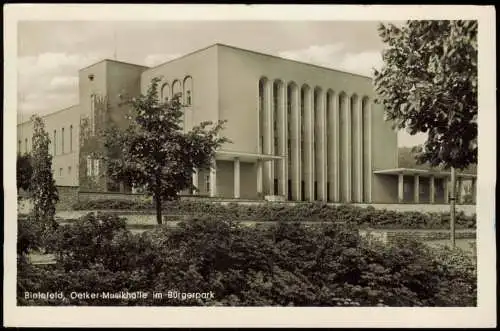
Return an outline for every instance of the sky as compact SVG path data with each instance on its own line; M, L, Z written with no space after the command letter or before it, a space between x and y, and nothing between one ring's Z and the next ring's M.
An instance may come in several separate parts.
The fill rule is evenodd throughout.
M28 118L29 114L36 113L43 115L71 106L78 103L78 70L106 58L150 66L154 66L215 43L221 43L296 60L368 76L372 76L373 68L378 68L382 65L381 52L384 46L377 33L378 22L371 21L157 21L22 21L18 25L18 118ZM412 146L423 143L425 135L411 136L404 132L398 132L398 142L399 146Z

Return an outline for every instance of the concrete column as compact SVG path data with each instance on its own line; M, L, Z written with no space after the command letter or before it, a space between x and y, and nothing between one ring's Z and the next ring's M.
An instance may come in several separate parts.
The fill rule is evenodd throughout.
M403 203L404 201L404 175L402 174L398 174L398 203Z
M435 180L434 176L430 176L430 186L429 201L431 204L435 203Z
M352 123L351 118L352 117L351 110L351 104L349 96L345 96L343 104L345 111L345 123L344 121L345 129L344 143L345 153L345 164L342 166L345 166L345 174L346 178L344 180L345 184L345 188L346 202L352 202L352 157L351 148L352 144L351 123Z
M471 183L471 188L472 200L473 204L476 204L477 185L477 180L476 178L472 178Z
M456 200L457 198L456 202L459 204L462 204L463 202L463 196L462 192L463 188L463 179L462 177L458 177L457 180Z
M293 181L294 183L293 196L295 200L300 201L301 199L301 187L302 175L301 152L301 126L300 99L300 91L298 86L295 86L295 89L292 94L294 99L292 106L293 125L292 130L293 135L292 140L292 150L294 159L293 162Z
M273 81L271 80L267 80L265 85L264 94L264 103L265 129L266 131L264 135L264 146L266 154L274 155L274 114ZM265 167L265 177L266 183L265 185L267 194L274 195L274 161L267 161Z
M338 203L341 199L340 194L340 187L341 183L340 174L340 147L341 149L340 140L340 120L339 97L338 93L333 95L331 102L332 108L333 147L332 149L333 163L332 161L333 169L333 178L332 182L333 188L333 200Z
M217 177L217 167L216 160L212 160L212 165L210 169L210 197L216 197L217 195L217 181L216 183Z
M320 134L320 138L318 142L318 147L320 168L320 172L318 178L318 182L319 198L326 203L328 195L327 189L328 190L327 184L328 180L328 169L327 128L328 122L326 106L327 102L326 97L327 99L326 91L322 91L320 95L319 113L318 120L319 121L318 126Z
M261 159L258 159L257 162L257 169L256 173L257 179L256 177L257 183L257 193L261 198L263 194L263 163Z
M199 185L199 178L198 169L195 169L193 173L192 174L192 180L193 184L197 189ZM193 189L192 193L193 195L197 195L198 193L196 189Z
M314 150L314 117L315 119L314 111L315 113L314 104L314 92L312 88L310 88L306 96L305 110L304 113L306 119L305 136L306 134L305 145L306 151L305 156L306 170L305 186L306 200L314 201L314 185L315 173Z
M368 184L366 188L367 192L367 202L370 203L372 202L372 190L373 172L372 174L373 166L373 162L372 155L373 149L372 144L373 140L372 133L372 103L369 101L367 101L366 108L367 116L366 114L367 122L367 126L366 124L367 129L368 145L366 148L368 148L368 158L367 162L368 166L367 172L368 180L365 182Z
M443 177L443 191L444 203L447 204L449 203L449 188L448 177Z
M288 149L288 127L287 98L287 87L286 82L282 82L280 93L280 121L279 121L281 133L280 136L280 145L281 149L280 152L281 156L285 156L281 162L281 174L280 178L281 180L280 190L279 194L286 197L288 196L288 160L291 155L287 155Z
M356 116L354 125L356 135L355 138L355 145L353 145L353 149L356 155L355 164L354 163L355 169L355 179L354 184L356 185L354 189L356 202L363 202L363 121L362 102L362 98L358 96L354 111Z
M420 183L419 175L415 175L414 178L414 201L415 203L419 203L420 202L419 199L420 194L419 181Z
M239 158L235 158L234 161L234 198L239 199L240 197L240 162Z

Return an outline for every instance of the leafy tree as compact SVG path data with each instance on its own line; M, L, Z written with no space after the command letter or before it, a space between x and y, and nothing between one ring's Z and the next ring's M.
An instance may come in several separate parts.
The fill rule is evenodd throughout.
M203 122L185 134L181 126L183 111L178 94L171 100L158 100L158 87L160 79L154 78L151 83L146 95L142 95L129 101L133 109L133 118L129 116L130 126L124 130L113 127L105 132L105 144L107 151L107 173L113 179L119 181L126 182L131 185L144 188L145 192L152 195L156 209L157 223L162 224L162 201L177 199L179 192L185 189L194 189L192 182L192 175L195 168L202 169L208 169L215 155L216 149L229 140L219 136L225 122L221 121L214 125L209 121Z
M387 48L383 53L384 65L380 71L375 71L374 79L375 87L380 102L384 105L388 119L394 121L397 129L407 129L410 134L421 132L427 133L428 137L418 157L419 162L427 162L432 166L442 165L446 168L463 169L477 162L477 114L478 110L477 93L477 21L467 21L459 20L453 21L436 20L432 21L408 21L401 28L391 24L379 26L379 33Z
M45 130L45 126L43 120L37 115L32 115L33 127L33 140L32 163L33 170L31 179L30 192L33 202L33 212L35 219L39 220L47 225L54 225L55 206L59 199L57 189L53 178L52 167L52 157L49 153L49 145L50 141L48 133Z
M17 162L16 166L17 170L17 187L22 189L28 191L30 187L33 170L31 158L30 154L17 155Z

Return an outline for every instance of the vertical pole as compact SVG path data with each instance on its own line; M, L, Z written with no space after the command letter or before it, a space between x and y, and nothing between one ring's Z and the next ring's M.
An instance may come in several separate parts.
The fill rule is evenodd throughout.
M451 167L451 191L450 202L451 200L450 207L450 233L451 245L453 249L455 246L455 219L456 215L455 215L456 193L456 173L455 168Z
M419 184L420 180L419 179L419 175L417 174L418 175L414 175L414 202L418 204L420 201L419 202L420 193L420 189Z
M404 201L404 178L403 174L400 173L398 176L398 202L401 203Z

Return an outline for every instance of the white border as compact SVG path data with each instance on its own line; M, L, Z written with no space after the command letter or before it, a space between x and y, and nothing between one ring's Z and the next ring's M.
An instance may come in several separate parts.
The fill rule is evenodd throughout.
M355 327L496 327L496 276L494 206L496 171L495 163L496 151L496 97L495 11L493 6L459 6L453 5L417 6L291 5L124 5L50 5L8 4L4 7L5 93L4 106L4 231L4 326L208 326L293 326L330 327L334 326ZM15 176L16 142L17 76L16 70L17 50L17 22L21 20L95 20L119 20L123 21L156 20L371 20L442 19L479 19L479 128L479 158L477 187L478 231L478 308L225 308L158 308L138 307L116 308L73 307L38 308L34 307L16 307L15 295L16 291L15 269L16 263L16 187Z

